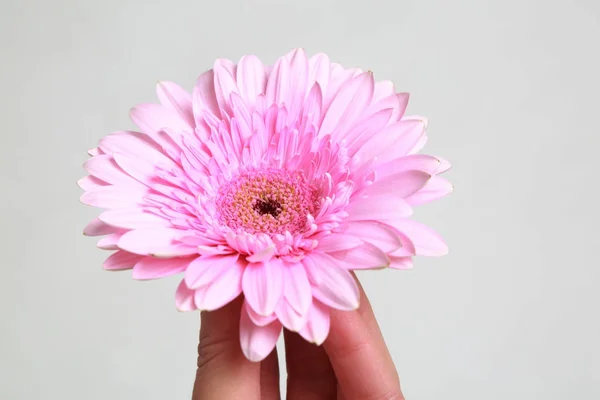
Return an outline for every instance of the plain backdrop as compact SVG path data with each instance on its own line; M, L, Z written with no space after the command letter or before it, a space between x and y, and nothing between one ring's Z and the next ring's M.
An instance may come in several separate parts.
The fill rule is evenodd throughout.
M455 166L448 175L457 188L450 197L420 208L415 217L435 227L449 241L450 255L435 259L418 258L414 270L366 272L360 275L371 298L409 400L600 399L600 297L598 155L600 143L600 3L596 0L388 0L133 1L1 0L0 5L0 265L0 399L190 399L196 356L198 313L176 313L174 299L177 277L144 283L131 280L129 272L109 273L100 269L105 253L80 231L98 211L81 205L75 181L84 174L85 151L111 131L134 128L127 115L134 104L155 101L155 84L158 79L175 81L191 89L196 77L220 57L234 59L251 52L269 63L296 46L310 53L325 52L337 63L374 71L376 79L393 79L399 90L413 93L408 112L427 116L430 121L428 153L447 157Z

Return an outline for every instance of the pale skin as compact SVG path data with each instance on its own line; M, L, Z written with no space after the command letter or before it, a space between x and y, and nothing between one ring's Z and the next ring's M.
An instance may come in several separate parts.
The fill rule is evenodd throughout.
M307 342L296 333L284 331L287 372L287 400L404 400L401 390L397 372L369 302L362 287L359 285L361 293L360 307L354 311L332 311L329 336L322 346L316 346ZM200 343L198 349L198 364L192 400L280 400L279 379L279 369L276 350L260 363L254 363L247 360L240 349L239 340L239 316L243 298L239 298L219 310L201 313Z

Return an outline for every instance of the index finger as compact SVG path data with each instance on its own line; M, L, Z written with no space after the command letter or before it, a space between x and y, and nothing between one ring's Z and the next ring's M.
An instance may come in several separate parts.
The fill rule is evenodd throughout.
M359 310L353 311L332 311L330 331L328 338L323 345L328 355L338 381L339 386L346 400L384 399L389 400L403 400L397 372L373 313L372 308L360 283L361 299Z

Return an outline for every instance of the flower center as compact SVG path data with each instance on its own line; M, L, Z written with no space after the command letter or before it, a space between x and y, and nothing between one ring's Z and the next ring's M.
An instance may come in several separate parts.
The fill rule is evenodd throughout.
M242 230L249 233L281 234L287 231L293 234L302 233L308 228L307 215L315 213L317 202L316 191L308 183L301 173L276 170L267 170L263 171L249 171L240 175L223 185L218 191L216 202L219 222L235 231Z

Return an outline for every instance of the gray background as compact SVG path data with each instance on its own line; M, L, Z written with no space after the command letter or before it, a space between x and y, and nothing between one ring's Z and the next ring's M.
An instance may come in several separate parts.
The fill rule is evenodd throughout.
M76 186L88 148L111 131L133 127L127 116L131 105L155 100L154 85L158 79L174 80L191 89L194 79L220 56L234 59L251 52L270 63L293 47L305 47L309 53L325 52L342 65L374 70L376 78L394 80L400 90L413 92L409 112L430 117L430 140L425 152L446 157L455 165L449 176L457 188L450 197L421 208L416 215L446 236L452 253L441 259L418 259L415 270L362 273L409 400L472 399L600 399L599 241L598 151L600 132L600 4L596 0L562 1L525 0L301 1L262 0L244 1L44 1L2 0L0 7L0 150L1 262L0 289L0 399L189 399L193 379L198 322L197 313L176 313L173 301L177 278L148 282L133 282L128 272L110 273L100 270L105 254L79 232L97 212L78 203L80 191Z

